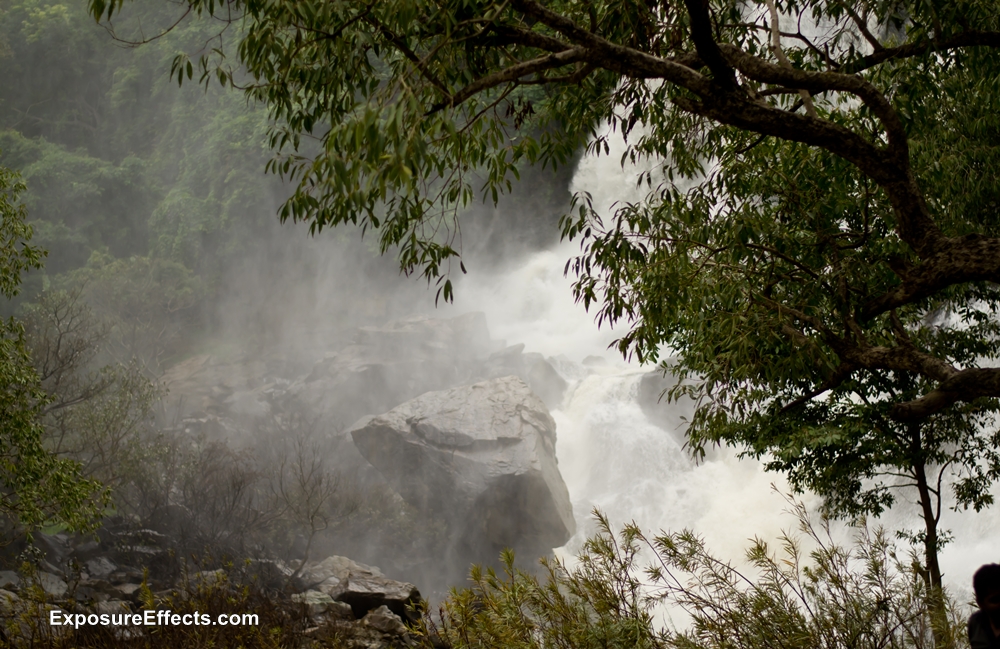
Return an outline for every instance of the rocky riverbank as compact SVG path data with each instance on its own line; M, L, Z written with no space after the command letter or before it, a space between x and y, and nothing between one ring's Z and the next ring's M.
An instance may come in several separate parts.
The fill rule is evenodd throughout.
M272 646L339 647L346 649L373 649L441 645L440 640L428 633L420 614L427 606L416 586L387 576L378 568L335 555L299 566L271 560L230 561L215 570L198 570L194 562L174 577L164 570L168 550L159 544L168 540L157 533L119 535L106 531L99 542L65 535L42 536L22 550L22 557L33 557L17 570L0 571L0 645L18 648L44 646L147 647L149 638L175 636L186 646L271 646L266 642L282 640ZM154 559L145 566L132 561L138 554Z

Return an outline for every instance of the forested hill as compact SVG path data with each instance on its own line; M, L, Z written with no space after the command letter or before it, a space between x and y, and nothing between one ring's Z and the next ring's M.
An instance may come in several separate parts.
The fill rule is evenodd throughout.
M339 261L337 271L361 293L385 293L399 271L391 257L380 260L372 240L358 247L356 232L327 233L320 243L308 241L305 227L280 226L275 213L290 190L275 176L263 173L268 158L266 109L248 104L243 94L213 84L186 83L181 87L169 77L172 60L178 52L198 52L209 46L231 49L238 35L232 25L219 41L220 24L210 20L187 20L155 40L180 14L176 5L160 3L132 5L115 22L117 40L89 16L83 3L61 3L56 0L0 0L0 165L20 172L28 187L24 198L34 230L33 242L48 251L44 271L26 274L21 300L32 300L45 286L84 291L84 298L101 318L115 320L141 312L146 330L173 330L174 335L158 339L147 355L169 361L191 351L202 334L233 323L219 323L219 304L226 301L250 335L287 328L278 315L300 309L294 291L325 273L332 246ZM497 211L483 209L466 230L484 232L477 245L502 259L505 245L546 245L556 237L555 221L567 205L570 168L563 168L557 174L533 173L519 189L519 196L501 206L506 228L492 228ZM389 298L409 302L403 309L432 306L433 298L408 282L409 292ZM19 302L0 305L8 316ZM378 291L364 289L363 282L376 282ZM122 41L151 41L134 48ZM515 244L498 240L514 233Z
M266 111L248 106L242 96L211 86L206 90L194 84L180 89L169 80L169 62L177 50L205 43L213 27L204 21L192 21L143 47L131 48L117 42L87 15L83 4L36 0L5 0L0 3L0 164L20 171L28 186L26 202L35 231L34 242L49 250L44 279L37 273L28 276L27 295L37 292L43 283L75 272L101 276L119 274L124 268L106 269L115 260L130 259L135 268L157 266L155 274L172 284L161 289L185 294L186 302L218 280L220 271L247 251L247 244L270 227L281 190L275 179L264 176ZM136 8L142 15L124 22L134 26L127 37L153 34L171 19L171 4Z

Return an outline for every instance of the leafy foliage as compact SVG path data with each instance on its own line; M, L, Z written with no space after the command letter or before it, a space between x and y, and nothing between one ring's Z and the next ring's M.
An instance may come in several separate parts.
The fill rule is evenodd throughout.
M696 451L711 443L734 443L791 475L794 484L827 494L831 513L876 514L893 501L891 475L900 474L917 483L928 516L927 469L956 469L958 506L984 507L1000 466L989 428L1000 397L1000 370L985 366L1000 355L998 197L1000 23L990 1L879 2L687 0L683 3L494 1L282 2L187 0L187 11L245 25L235 56L223 46L173 58L174 78L236 86L272 112L270 170L297 184L280 215L309 222L314 231L348 222L378 233L381 251L397 250L403 271L417 271L439 284L439 297L452 298L448 264L460 255L458 213L477 196L496 202L525 164L563 165L586 140L592 154L607 155L616 132L627 141L621 164L643 162L651 168L638 179L643 198L599 214L586 193L563 221L563 236L580 240L583 252L566 267L577 276L575 295L605 323L631 326L617 343L621 353L654 362L667 349L683 382L675 391L698 401L688 434ZM109 19L124 10L125 0L90 0L92 16Z
M934 623L923 585L883 531L861 526L850 547L833 543L825 522L816 527L799 504L792 510L799 523L798 533L782 535L777 553L758 538L746 552L746 569L737 567L714 556L692 532L665 533L649 539L633 523L615 535L606 518L596 513L601 532L588 540L574 565L546 561L544 579L513 569L509 555L505 575L474 569L472 588L454 593L445 606L443 633L456 649L479 647L667 647L680 649L738 647L865 647L919 648L936 646L934 636L947 638L952 647L963 641L963 623L954 604L947 602L948 616ZM653 606L661 607L658 614L683 621L675 627L656 629ZM814 547L807 555L802 546Z
M32 530L44 524L62 523L73 529L88 529L94 526L107 496L97 483L81 478L80 466L75 462L56 458L43 445L42 409L48 399L41 386L26 345L23 326L15 319L0 321L0 514L9 533L11 526ZM17 294L22 271L41 266L41 251L27 244L32 229L24 223L25 208L16 201L24 186L13 173L0 167L0 294L9 301Z

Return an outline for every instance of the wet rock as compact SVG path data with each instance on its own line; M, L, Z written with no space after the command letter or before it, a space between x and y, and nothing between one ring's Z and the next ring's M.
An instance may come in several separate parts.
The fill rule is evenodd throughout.
M345 557L333 555L319 562L309 563L304 567L297 579L303 587L309 589L315 589L327 592L333 591L352 574L365 575L384 576L378 567L362 564Z
M562 403L568 384L551 363L539 353L524 354L524 368L522 376L528 384L532 391L551 409L557 409Z
M192 577L194 583L198 585L213 586L225 581L227 578L225 570L221 569L197 572Z
M273 590L283 590L294 570L281 560L262 558L252 558L246 562L245 574L263 588Z
M293 594L291 597L292 601L306 606L309 617L313 620L319 622L325 620L355 620L353 609L349 605L343 602L336 601L326 593L314 590L309 590L303 593Z
M135 594L135 593L141 589L141 584L130 583L126 583L113 586L114 591L126 598L132 598Z
M108 576L108 581L112 584L116 585L142 579L143 575L143 571L129 566L124 566L118 568Z
M379 568L362 564L340 556L331 556L318 563L308 564L303 570L299 578L300 583L310 589L326 595L332 599L350 606L353 612L353 617L361 618L369 611L384 605L401 617L408 616L407 609L420 601L420 593L413 584L398 581L385 577Z
M104 582L97 582L96 587L89 584L76 586L72 594L75 601L84 603L89 602L100 602L109 600L109 595L104 588L99 585Z
M515 344L493 354L485 361L481 376L488 379L514 375L523 379L529 386L532 392L539 396L548 408L554 409L560 406L568 384L555 368L539 353L523 353L525 344Z
M0 571L0 589L6 592L15 591L26 585L37 584L49 598L62 598L68 591L68 584L57 575L43 571L36 572L35 578L23 579L16 573L12 571Z
M521 375L523 368L523 359L522 355L525 347L524 343L519 343L507 347L490 355L484 364L483 369L484 376L491 378L497 378L512 375Z
M459 553L451 559L461 564L470 561L493 561L504 547L511 547L530 561L564 544L576 530L568 493L555 459L555 423L544 404L519 377L508 376L445 391L426 393L384 414L359 423L351 432L355 444L364 456L408 503L430 516L448 520L453 528L450 550Z
M0 589L0 616L7 617L13 615L16 611L20 609L20 603L21 601L17 594L9 590L4 589Z
M34 546L41 552L42 557L49 565L46 569L52 572L60 572L61 567L65 565L67 559L70 555L72 551L72 544L71 537L65 533L51 534L38 534L34 536L33 541Z
M664 375L663 370L655 370L643 375L639 383L637 401L640 407L650 422L662 429L680 442L684 443L687 424L684 418L689 417L693 408L693 402L688 398L683 398L680 403L669 403L665 393L677 384L677 378L670 374Z
M292 601L306 606L308 614L312 618L316 618L325 613L326 613L328 606L334 604L334 600L327 594L323 592L315 590L309 590L303 593L293 594L291 597Z
M355 618L352 607L347 603L338 601L334 601L327 606L326 613L329 618L344 620L354 620Z
M449 319L413 317L378 327L363 327L358 330L352 343L316 364L308 377L289 386L288 393L316 414L337 427L349 426L361 417L380 413L429 390L438 390L460 384L478 375L481 363L495 348L482 313L472 313Z

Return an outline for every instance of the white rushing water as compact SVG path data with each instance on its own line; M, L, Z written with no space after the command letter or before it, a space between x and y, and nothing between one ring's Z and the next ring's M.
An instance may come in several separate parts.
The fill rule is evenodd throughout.
M657 426L643 411L637 400L640 377L654 369L625 362L609 345L617 336L615 331L597 328L593 317L571 298L571 280L563 275L564 264L578 251L576 243L563 243L550 250L533 254L512 264L507 272L488 278L467 277L455 308L484 310L494 337L527 344L525 352L540 352L551 359L571 385L562 404L553 414L558 426L557 455L571 497L580 531L558 554L571 558L594 527L590 512L597 506L617 527L634 520L646 531L691 529L704 538L715 555L739 563L752 537L773 540L796 525L782 494L789 491L782 475L764 472L759 461L737 459L734 449L721 449L700 464L692 461L684 451L684 417L690 413L690 405L660 403L667 414ZM996 539L1000 526L997 509L979 513L945 513L941 527L952 531L956 538L942 553L941 562L947 583L962 600L968 596L972 573L980 564L1000 560ZM619 164L622 143L612 142L610 155L584 157L575 175L572 190L590 192L596 208L606 213L615 201L641 199L635 184L637 169L622 170ZM917 507L906 501L878 522L892 529L921 527ZM821 500L807 493L799 498L815 512ZM846 540L849 532L841 525L837 537Z

